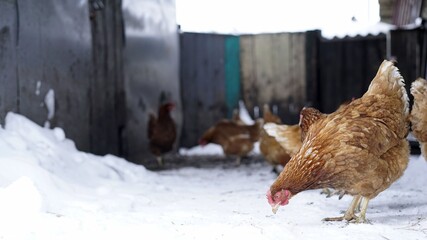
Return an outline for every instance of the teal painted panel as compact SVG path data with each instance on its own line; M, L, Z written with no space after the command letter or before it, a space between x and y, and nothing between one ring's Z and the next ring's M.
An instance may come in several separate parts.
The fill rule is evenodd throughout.
M233 109L237 108L241 90L240 89L241 86L240 81L240 41L238 36L227 36L225 40L225 76L226 98L227 114L230 118L232 115Z

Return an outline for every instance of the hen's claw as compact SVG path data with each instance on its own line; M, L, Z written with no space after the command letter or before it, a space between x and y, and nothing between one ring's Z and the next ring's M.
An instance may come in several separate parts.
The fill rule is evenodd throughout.
M334 217L324 218L323 221L344 221L342 220L351 221L359 218L353 214L345 214L344 216L338 217Z

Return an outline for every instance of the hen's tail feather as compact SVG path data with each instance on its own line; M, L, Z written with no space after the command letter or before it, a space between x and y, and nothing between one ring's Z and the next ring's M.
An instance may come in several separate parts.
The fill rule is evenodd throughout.
M289 135L293 126L284 125L280 125L273 123L266 123L263 127L268 136L272 137L287 151L289 151L288 154L292 155L296 153L296 151L298 151L301 144L301 140L300 138L298 143L295 142L295 139L291 139Z
M394 63L390 61L384 60L380 66L378 71L375 77L372 81L365 95L371 95L382 94L390 96L396 96L400 98L403 103L403 112L406 117L409 113L409 99L405 87L405 82L398 69L394 64Z

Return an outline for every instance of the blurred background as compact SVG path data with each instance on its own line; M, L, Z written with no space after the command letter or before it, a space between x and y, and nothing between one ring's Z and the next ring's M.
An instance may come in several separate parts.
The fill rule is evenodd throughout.
M383 59L395 59L408 86L418 77L426 77L427 37L425 22L427 15L427 2L422 0L296 0L216 0L63 0L0 0L0 120L3 125L5 114L10 111L17 112L44 126L63 128L68 138L72 139L80 150L98 154L114 154L139 164L147 164L152 157L148 150L147 125L149 113L156 113L161 102L172 101L177 107L172 113L178 132L175 149L194 146L203 132L221 118L229 118L241 99L252 118L260 117L262 105L267 104L288 124L298 123L300 109L304 106L313 106L326 113L334 111L342 102L360 97L366 90Z

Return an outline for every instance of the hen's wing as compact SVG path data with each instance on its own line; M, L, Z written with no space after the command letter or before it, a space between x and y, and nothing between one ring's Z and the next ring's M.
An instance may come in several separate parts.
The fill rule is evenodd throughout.
M149 117L147 133L148 133L148 138L151 139L152 139L155 133L155 131L157 120L155 116L153 115L155 114L150 113Z

